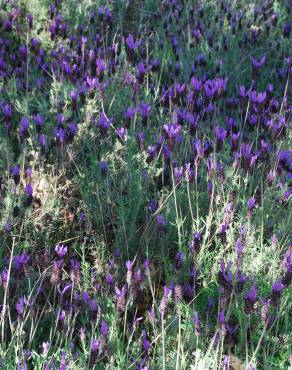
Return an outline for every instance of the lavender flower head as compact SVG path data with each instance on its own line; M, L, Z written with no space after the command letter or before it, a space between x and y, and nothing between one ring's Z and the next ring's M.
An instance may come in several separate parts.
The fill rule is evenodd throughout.
M59 258L63 258L67 253L68 247L62 244L60 244L58 243L55 247L55 251L57 254Z
M106 173L108 169L108 165L107 161L103 160L102 159L99 163L99 169L102 176L104 176Z
M151 106L148 104L144 102L143 102L140 104L139 111L142 117L142 122L144 127L145 126L147 125L148 117L150 113L151 109Z
M183 261L185 257L185 256L184 252L180 251L176 254L175 261L175 269L176 271L180 269L182 265Z
M252 198L249 198L247 203L248 211L248 218L251 218L253 214L253 211L255 207L256 201L255 197L250 197Z
M217 143L217 148L216 146L217 151L220 151L222 148L223 143L227 135L227 131L222 127L218 126L215 127L215 132Z
M159 309L160 312L162 317L165 316L166 311L168 307L170 297L171 297L172 290L166 286L164 286L163 291L163 296L160 304Z
M125 41L126 41L126 45L130 48L128 49L134 50L138 48L141 44L141 40L139 40L135 41L134 36L131 34L129 34Z
M251 61L252 65L255 69L259 69L262 68L266 61L266 56L264 55L258 59L251 57Z
M156 223L159 229L163 229L166 225L166 223L167 223L165 218L162 214L158 214L156 218Z
M109 127L110 127L112 123L112 119L108 119L104 113L103 112L100 114L99 121L99 126L103 132L106 132Z
M164 124L163 127L163 129L168 140L172 141L177 138L181 131L182 127L181 125L173 124Z
M3 115L4 115L5 119L10 120L12 116L12 106L9 104L5 104L1 106L2 111Z
M127 288L128 287L124 286L120 289L117 287L116 286L116 291L117 307L119 312L124 312L126 307L126 298Z
M98 351L100 347L100 341L97 339L93 339L91 343L91 352L94 353L98 352Z
M249 314L253 312L254 310L254 306L256 301L257 295L257 290L255 285L252 285L251 290L246 293L245 298L245 312Z
M20 167L17 163L15 166L11 168L11 173L13 177L15 184L16 185L18 185L20 181Z
M21 139L23 139L27 137L27 133L29 126L30 123L28 118L26 117L24 117L21 119L19 131L19 136L20 134Z
M101 335L104 337L106 337L108 332L108 328L107 324L105 320L102 320L101 325Z
M274 306L278 306L280 302L280 299L281 293L284 287L283 283L281 278L280 278L274 283L273 283L272 287L272 291L271 304Z
M192 254L198 253L199 251L201 240L202 235L200 231L195 231L193 235L193 238L189 245L189 248Z
M27 195L27 196L32 197L33 193L33 188L31 184L30 183L25 186L25 191Z
M24 297L20 297L22 298L19 298L16 304L16 309L18 313L19 318L22 319L23 317L26 302Z

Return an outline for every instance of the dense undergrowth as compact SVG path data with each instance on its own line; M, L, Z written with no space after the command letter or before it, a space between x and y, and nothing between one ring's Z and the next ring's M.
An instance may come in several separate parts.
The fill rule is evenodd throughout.
M7 369L236 369L288 369L292 362L291 284L292 280L292 220L291 201L292 156L291 145L292 1L182 1L178 0L148 1L35 0L19 1L7 0L0 3L0 259L1 278L0 367Z

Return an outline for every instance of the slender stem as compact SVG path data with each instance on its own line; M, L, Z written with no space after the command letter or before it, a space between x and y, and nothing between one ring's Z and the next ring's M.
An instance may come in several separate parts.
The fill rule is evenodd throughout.
M195 164L195 182L196 198L196 217L197 229L199 229L199 203L198 186L198 181L197 177L198 173L198 166L199 165Z
M166 368L165 350L165 335L164 320L164 316L165 315L161 314L161 323L162 329L161 333L162 337L162 354L163 360L162 358L163 362L163 370L167 369Z
M192 225L194 222L194 217L191 203L190 194L189 181L187 181L187 192L189 205L192 221Z
M198 344L199 338L197 334L196 339L196 350L195 354L196 353L195 357L195 361L194 370L198 370L197 369L199 358L199 354L200 356L198 349Z
M5 287L3 304L1 321L2 327L2 343L4 343L5 327L5 323L6 305L7 297L9 293L9 282L11 270L12 263L14 251L15 241L15 237L13 237L13 240L11 253L9 262L9 266L7 276L7 282Z
M176 370L178 370L180 369L179 364L180 366L180 354L181 338L181 313L179 308L178 313L178 340L177 351L176 366Z
M174 198L176 214L176 223L178 231L179 247L181 247L181 222L182 222L180 217L179 215L177 202L176 189L176 185L175 185L173 173L173 168L171 164L171 170L172 180L173 188Z

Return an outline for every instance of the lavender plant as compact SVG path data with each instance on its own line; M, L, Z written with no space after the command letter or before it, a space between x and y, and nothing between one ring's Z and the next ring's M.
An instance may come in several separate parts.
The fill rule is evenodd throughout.
M23 1L5 0L0 5L0 249L0 367L7 369L222 369L287 369L292 366L291 350L292 214L291 86L292 64L291 1L183 1L179 0L143 1Z

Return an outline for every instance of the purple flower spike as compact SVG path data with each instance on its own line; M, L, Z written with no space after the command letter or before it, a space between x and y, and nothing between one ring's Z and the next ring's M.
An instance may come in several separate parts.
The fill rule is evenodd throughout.
M1 283L3 287L5 287L7 283L8 279L8 272L6 268L4 268L1 273Z
M265 92L259 92L257 98L257 103L259 104L263 104L266 99L267 95L268 94L264 91Z
M23 139L27 137L27 133L29 126L30 122L29 124L29 119L26 117L24 117L21 119L19 131L19 136L20 134L21 139Z
M132 270L133 264L133 262L129 260L126 262L126 267L128 271Z
M134 117L135 113L135 111L132 107L128 107L128 108L125 114L125 117L130 120Z
M247 203L248 211L248 218L251 218L253 213L254 208L256 203L256 201L255 197L251 197L251 199L250 197Z
M25 172L25 177L27 178L31 178L32 174L32 167L28 167Z
M58 243L55 247L55 251L59 257L59 258L63 258L67 253L68 248L62 244L60 244Z
M245 312L249 314L253 312L254 310L254 306L256 301L257 295L257 290L255 285L252 285L251 290L246 293L245 298Z
M8 222L6 222L3 226L3 228L4 234L8 234L12 229L12 224Z
M44 148L47 142L47 136L43 134L41 134L39 138L39 143L42 149L43 148Z
M117 132L118 136L121 141L124 142L126 138L127 130L123 127L119 128L118 127Z
M274 306L278 306L280 302L281 295L282 289L283 291L284 286L282 282L282 281L281 277L279 280L274 283L273 283L272 287L272 291L271 304Z
M144 79L145 74L147 73L147 69L144 64L144 62L143 64L142 62L137 65L137 78L140 83L142 83Z
M86 222L87 218L85 213L84 212L80 212L79 217L79 221L83 224Z
M196 92L200 92L198 91L202 90L203 86L202 82L196 78L194 76L191 80L191 83L192 87L195 91Z
M162 317L164 316L168 307L169 300L171 296L172 290L166 286L164 286L163 291L163 295L159 308Z
M108 168L108 164L107 161L103 160L102 159L99 163L99 169L102 176L104 176L107 172Z
M193 234L193 238L189 245L189 248L192 254L194 255L194 254L199 252L201 240L201 236L202 236L201 232L197 231Z
M100 346L100 341L97 339L93 339L91 345L91 350L94 354L95 353L99 350Z
M243 254L244 246L242 242L242 240L238 239L236 242L235 249L236 247L237 257L237 265L239 269L242 265L243 259Z
M112 286L114 282L114 278L113 278L112 274L109 273L106 278L106 283L110 286Z
M124 312L126 307L126 298L127 288L128 287L124 286L120 289L117 287L116 286L116 291L117 307L119 312Z
M183 173L184 169L181 165L181 167L175 167L173 173L174 171L174 175L176 182L177 185L182 179L183 177Z
M97 362L99 354L99 353L102 347L102 341L99 339L93 339L91 343L91 348L90 357L89 366L90 368L94 368L95 366L93 365Z
M20 319L24 318L23 317L25 306L25 302L26 304L24 297L20 297L22 298L19 298L16 304L16 309L18 313Z
M180 251L176 254L175 261L175 269L177 270L181 268L183 261L185 257L185 256L184 252Z
M237 254L241 254L243 253L243 249L244 247L241 240L239 238L236 243L236 250Z
M97 59L96 60L96 69L97 75L99 79L99 81L102 81L106 67L105 62L103 59L99 58Z
M173 124L166 124L162 126L164 127L163 128L166 136L170 141L172 141L176 138L177 138L181 131L182 127L181 125Z
M15 185L18 185L20 181L20 167L18 164L16 165L15 166L11 168L11 173L13 177L13 179L15 183Z
M154 199L150 200L148 204L148 208L151 213L153 213L157 210L158 206L158 202Z
M73 257L70 261L71 268L74 270L78 270L80 266L80 262L76 259L74 258Z
M253 79L253 80L258 76L261 69L264 65L266 61L266 59L265 55L260 58L261 59L256 59L252 57L251 56L251 60L253 71L252 75Z
M47 356L50 348L50 343L48 342L43 342L42 345L42 354L45 358Z
M254 59L256 58L251 57L251 62L253 67L257 69L258 69L262 68L266 61L266 57L265 55L258 59Z
M285 38L289 38L291 32L292 26L290 22L285 22L283 26L283 35Z
M224 141L227 136L227 132L223 127L217 126L215 128L215 132L217 143L216 150L219 151L223 148L222 147Z
M101 333L103 337L106 337L108 332L108 328L107 324L105 320L102 320L101 325Z
M68 126L69 130L69 134L68 135L70 139L70 140L74 140L73 139L78 129L77 124L73 122L71 122Z
M45 119L40 114L36 114L35 116L34 114L34 120L36 131L39 133L41 129L44 124Z
M12 106L9 104L4 104L3 106L2 104L1 110L2 108L2 112L4 116L7 120L10 120L12 116Z
M19 54L20 54L22 58L26 59L28 50L26 45L21 45L19 48Z
M142 120L143 126L147 126L147 122L149 114L151 110L151 106L148 104L143 102L140 104L139 111L142 117Z
M106 132L110 126L112 122L112 119L108 119L104 113L103 112L100 114L99 121L99 125L102 132L106 133Z
M149 340L147 338L147 334L145 328L143 331L143 338L142 343L144 355L147 357L149 355L150 347L151 349L151 344Z
M126 39L126 44L130 50L134 50L138 48L141 44L141 40L139 40L135 41L134 36L130 34Z
M226 355L224 355L222 359L222 370L229 370L230 368L230 358Z
M58 141L61 145L65 143L66 139L66 132L62 127L55 129L55 136Z
M145 259L144 263L143 263L146 275L149 275L151 268L151 261L148 257L147 259Z
M31 184L30 183L25 186L25 191L26 193L30 198L33 194L33 188Z
M287 251L284 257L282 264L285 271L285 274L283 280L285 287L289 286L289 285L292 281L292 248L290 245L290 247Z
M241 98L245 98L248 97L249 93L250 92L246 90L245 86L242 86L242 84L239 88L239 95Z
M165 217L161 214L157 215L156 219L156 223L159 229L163 229L166 225L166 221Z
M71 107L72 111L76 111L77 109L77 103L78 97L79 95L77 90L72 90L74 91L71 91L69 95L71 100Z
M90 98L93 98L94 96L94 92L97 86L97 82L98 82L96 78L90 78L89 75L86 79L87 84L89 88L89 92Z
M18 362L17 366L17 370L27 370L27 364L24 360L23 362Z
M126 128L129 128L130 126L131 121L132 119L135 115L135 111L132 107L128 107L126 112L125 112Z
M33 51L36 52L37 52L37 49L38 51L40 45L40 41L39 40L35 38L31 38L31 46Z

